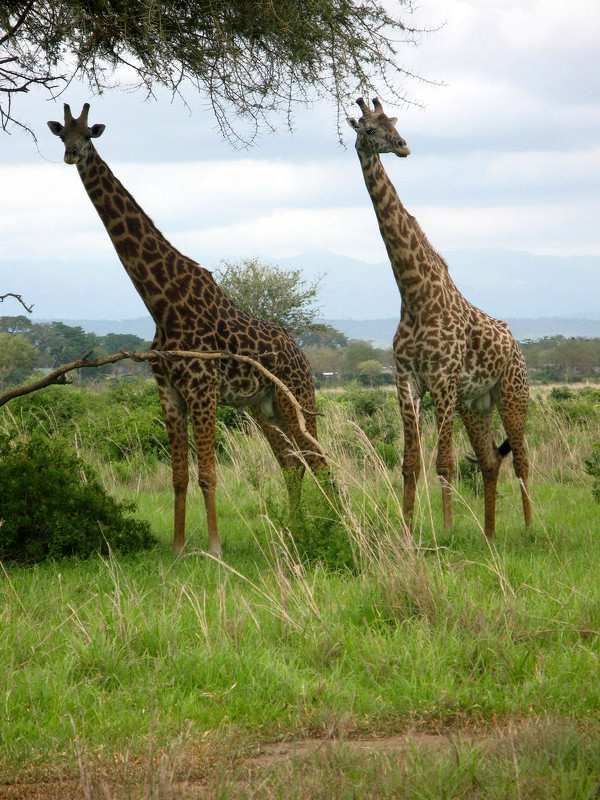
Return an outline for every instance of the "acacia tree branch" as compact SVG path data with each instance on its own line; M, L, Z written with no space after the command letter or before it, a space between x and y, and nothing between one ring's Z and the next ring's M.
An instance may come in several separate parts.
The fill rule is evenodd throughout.
M0 57L11 59L0 74L0 130L10 123L28 127L12 114L11 103L34 82L46 88L53 98L75 77L81 78L95 95L119 85L123 71L132 78L128 88L143 88L150 97L159 86L182 98L189 90L210 102L220 133L237 147L252 144L260 129L275 130L274 114L283 111L291 128L293 108L320 98L334 100L339 122L345 115L344 107L355 93L375 94L384 86L394 99L407 100L400 86L408 72L398 65L398 49L405 43L416 44L428 28L410 27L404 20L414 11L412 0L343 0L305 0L301 3L279 0L211 0L200 3L150 0L16 0L0 4Z
M176 350L163 351L152 350L144 352L123 351L91 360L88 354L82 358L59 367L37 381L11 390L0 396L0 407L17 397L29 394L51 385L63 385L68 383L67 373L80 368L96 368L127 359L139 362L156 360L185 359L191 358L201 360L233 360L250 365L275 385L286 397L293 407L301 432L310 442L316 452L325 459L325 453L321 445L307 430L304 415L313 413L303 408L286 385L258 361L250 357L225 351L207 352Z
M24 308L28 313L32 313L33 305L29 306L26 305L20 294L10 292L0 296L0 303L4 301L6 298L11 297L17 300Z
M4 44L14 35L23 24L32 7L34 3L34 0L30 0L25 7L20 15L12 26L10 26L4 35L0 37L0 46Z

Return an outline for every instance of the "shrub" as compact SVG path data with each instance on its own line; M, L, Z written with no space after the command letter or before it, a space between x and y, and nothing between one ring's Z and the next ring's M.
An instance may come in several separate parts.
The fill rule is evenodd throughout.
M470 458L464 457L459 460L458 478L465 486L469 487L474 494L478 496L482 496L484 492L483 476L478 462Z
M593 445L592 455L584 461L584 467L587 474L591 475L595 479L592 489L592 493L596 501L600 503L600 442L598 442Z
M288 556L293 560L296 556L303 564L313 564L318 563L326 569L333 571L346 571L355 567L354 550L341 516L343 512L337 488L329 473L324 473L314 481L308 477L303 481L300 505L291 510L286 498L280 492L267 494L268 515L278 530L288 530L291 537Z
M549 393L549 398L553 400L558 401L572 400L574 396L572 391L567 387L554 387Z
M573 391L567 388L559 387L551 390L548 397L549 405L565 419L577 424L587 424L590 419L597 419L600 415L600 390L591 387L587 387Z
M375 441L375 449L383 464L389 469L393 469L399 465L401 461L401 451L396 445L385 441Z
M97 404L92 401L95 396L76 387L51 386L39 391L14 399L10 404L10 411L19 419L21 429L25 432L31 434L35 431L51 434L58 433L63 436L70 436L76 431L77 427L90 411L97 416L98 411Z
M76 387L51 387L13 401L10 406L11 413L19 419L21 431L31 434L36 431L49 435L56 434L68 441L76 437L80 447L92 450L105 461L117 462L141 459L151 467L169 459L169 445L167 432L155 382L151 380L119 381L111 386L93 390ZM245 431L244 413L228 406L218 406L215 443L218 450L222 449L222 425ZM190 443L193 442L190 425Z
M401 431L401 421L396 394L387 390L376 388L367 389L359 388L355 384L348 387L345 394L350 406L359 425L369 439L385 459L385 455L380 445L393 445L399 438ZM389 453L392 448L388 448Z
M7 435L0 438L0 558L31 564L45 559L71 556L88 557L96 553L107 553L109 548L122 553L129 553L152 547L156 542L147 522L134 519L131 515L135 508L134 504L117 502L105 492L92 469L81 460L64 442L34 433L29 439L13 444Z

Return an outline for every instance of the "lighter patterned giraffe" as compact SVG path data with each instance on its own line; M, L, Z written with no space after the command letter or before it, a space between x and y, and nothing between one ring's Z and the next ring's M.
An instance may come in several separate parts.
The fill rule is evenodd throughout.
M408 157L410 150L395 128L396 118L387 118L378 99L373 100L373 112L361 97L357 102L362 112L359 120L349 118L348 122L357 134L356 148L366 183L401 296L401 318L393 343L397 374L397 388L404 429L403 506L406 523L412 523L416 487L421 468L421 399L427 388L433 396L438 434L437 471L441 482L445 530L452 527L451 486L453 471L452 429L455 410L461 416L482 472L484 483L485 533L489 538L494 534L497 479L503 457L512 450L514 469L520 484L526 526L532 521L527 484L529 466L524 437L529 397L528 377L522 354L506 323L492 318L467 301L451 279L446 262L431 246L415 218L405 210L381 162L380 153L393 153L400 157ZM507 438L499 448L493 443L492 424L494 407L498 408Z
M283 382L306 412L305 430L316 441L315 394L308 358L284 329L248 314L235 306L214 280L211 273L172 247L98 154L91 140L102 135L105 125L88 125L89 104L85 103L78 119L73 117L68 105L64 105L64 124L54 121L47 122L50 129L65 145L64 162L76 165L84 186L107 231L118 256L157 326L152 348L157 350L220 351L254 358ZM151 363L158 389L169 438L174 492L174 553L182 554L185 543L185 512L188 481L188 414L191 419L198 464L198 479L205 501L210 554L221 556L215 501L216 475L214 443L217 402L249 409L268 440L276 458L284 471L292 509L298 504L305 461L313 471L325 467L326 460L302 430L292 404L283 392L252 366L232 359L214 361L161 359ZM295 441L301 455L292 448Z

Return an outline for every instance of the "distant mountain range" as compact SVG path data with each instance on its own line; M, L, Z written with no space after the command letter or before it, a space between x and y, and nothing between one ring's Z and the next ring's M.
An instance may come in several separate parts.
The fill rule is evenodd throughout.
M569 318L600 319L600 256L539 256L523 251L489 249L480 251L460 250L445 254L452 279L468 300L491 315L503 319ZM325 318L330 319L353 319L357 320L398 318L400 309L400 296L388 261L370 264L329 253L316 252L276 261L283 268L300 268L310 281L324 274L319 295Z
M600 256L548 256L519 251L489 249L480 251L459 250L446 254L451 275L459 288L472 303L494 316L509 321L517 338L538 338L549 335L600 337ZM35 305L34 316L56 319L99 333L124 332L151 339L153 326L149 317L139 317L144 308L119 262L80 265L67 260L14 265L0 260L3 288L18 292ZM369 263L326 252L311 252L289 258L275 259L259 256L262 261L276 263L284 269L300 269L306 281L311 283L321 277L319 296L322 317L351 337L382 343L390 343L400 312L400 296L388 262ZM77 319L67 318L65 308L78 311ZM8 307L0 310L5 313L21 313Z

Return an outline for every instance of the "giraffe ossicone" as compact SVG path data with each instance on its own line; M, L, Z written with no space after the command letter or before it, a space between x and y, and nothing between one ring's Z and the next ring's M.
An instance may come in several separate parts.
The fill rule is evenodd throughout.
M529 467L524 435L529 397L528 376L523 356L506 323L491 317L471 304L460 292L452 280L446 263L430 244L415 218L407 212L381 162L380 153L393 153L403 158L411 154L407 144L395 128L396 118L387 117L379 100L373 100L373 111L362 97L356 101L363 115L357 120L349 117L348 122L356 133L356 148L363 174L402 300L400 321L393 342L397 376L396 381L404 431L403 502L404 515L408 525L412 522L416 488L421 468L421 398L427 389L433 396L438 434L437 470L441 483L445 529L452 526L451 485L453 473L452 428L455 411L461 416L483 475L486 536L492 537L495 527L496 486L502 458L512 449L514 469L520 484L526 526L531 522L530 500L527 487ZM495 445L492 433L492 417L497 406L508 439L499 447Z
M150 364L157 383L169 438L174 494L174 552L180 555L184 551L186 498L189 479L187 420L191 419L198 465L198 480L204 495L210 554L220 556L215 495L216 486L215 437L216 406L219 401L238 407L247 407L265 435L285 476L292 510L298 505L305 463L315 472L328 466L323 452L315 452L316 429L314 385L308 359L286 330L249 314L235 306L206 270L171 245L99 155L91 141L103 134L105 125L88 125L89 104L85 104L79 117L74 118L67 103L64 107L64 123L49 121L47 127L65 143L65 162L76 165L86 192L104 224L118 256L157 326L151 349L222 352L253 358L280 380L306 412L303 431L293 405L284 391L251 365L241 360L158 360Z

